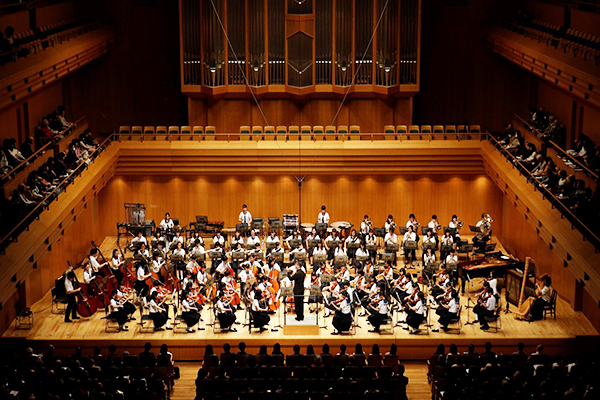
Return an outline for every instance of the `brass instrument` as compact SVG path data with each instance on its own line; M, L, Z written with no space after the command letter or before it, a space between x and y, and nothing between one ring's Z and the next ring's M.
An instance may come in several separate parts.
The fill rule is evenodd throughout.
M457 218L457 223L458 229L462 228L464 224L464 222L459 219L461 218Z

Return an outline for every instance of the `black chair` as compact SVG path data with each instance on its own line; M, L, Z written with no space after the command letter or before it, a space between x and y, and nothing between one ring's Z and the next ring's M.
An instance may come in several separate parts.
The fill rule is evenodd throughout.
M544 319L546 319L547 314L550 314L555 320L556 318L556 306L557 296L558 294L556 290L553 290L551 296L551 300L549 304L545 305L543 310L544 314Z
M61 277L55 281L55 287L51 289L52 298L51 309L51 313L59 314L65 312L68 301L64 286L64 278Z
M26 307L24 308L20 307L19 303L17 301L15 304L16 316L15 321L16 329L31 329L34 324L34 320L33 313L30 309Z

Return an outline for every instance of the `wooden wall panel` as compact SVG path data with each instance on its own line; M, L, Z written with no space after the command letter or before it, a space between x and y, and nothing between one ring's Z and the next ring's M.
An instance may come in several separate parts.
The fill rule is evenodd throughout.
M596 144L596 145L600 144L600 110L591 106L583 105L583 116L582 121L581 132L591 137ZM580 112L580 110L577 111ZM573 136L576 137L576 135Z
M595 329L600 330L600 307L598 303L589 295L587 291L583 290L583 294L582 311L591 323L594 325Z
M65 2L56 4L43 7L36 9L36 22L37 26L42 26L66 19L73 18L75 15L73 2Z
M564 91L555 86L541 80L540 79L538 87L538 107L543 107L547 110L555 115L565 125L567 133L567 143L569 143L572 136L571 132L572 108L573 98Z
M18 123L17 106L12 106L5 109L0 113L0 125L2 128L0 131L0 144L4 139L11 138L17 138L18 134Z
M0 26L3 32L6 27L10 25L14 28L16 33L19 33L30 29L29 13L27 10L18 12L4 15L0 15Z
M600 15L593 13L574 9L570 9L570 27L583 32L590 33L597 36L600 35Z
M527 9L534 19L538 19L549 22L562 25L564 24L565 7L558 5L549 4L546 2L529 1L527 5Z
M29 125L31 132L29 133L33 134L35 126L39 125L43 117L56 109L58 105L61 105L63 101L62 81L58 81L45 89L35 93L27 100L29 108ZM67 116L72 115L71 110L67 110Z
M388 213L393 213L399 224L404 224L411 212L415 213L422 224L428 223L432 214L436 212L442 224L447 225L453 213L458 214L465 223L475 223L483 212L487 212L495 218L494 231L497 236L502 230L502 194L487 176L452 177L426 176L341 176L308 176L302 186L302 221L314 223L321 206L326 205L333 221L347 221L359 225L365 212L370 215L375 226L382 226ZM172 217L179 218L183 225L195 219L195 215L208 215L210 220L224 220L226 226L235 226L242 203L247 203L253 216L266 218L298 213L298 191L295 179L288 171L282 171L281 176L229 177L201 176L163 177L115 176L99 196L99 212L106 225L100 229L116 232L116 222L125 220L123 204L127 202L137 202L146 204L147 218L160 222L165 212L169 211Z
M408 98L400 98L388 101L377 99L347 99L338 115L334 125L359 125L364 133L381 132L385 124L410 124L412 120L412 100ZM241 125L266 125L263 117L252 99L245 100L233 99L224 99L209 103L198 99L188 99L189 125L215 125L218 132L238 132ZM294 125L330 125L341 103L341 99L312 99L308 101L296 101L284 99L261 99L260 105L269 124L274 126L281 125L287 126Z

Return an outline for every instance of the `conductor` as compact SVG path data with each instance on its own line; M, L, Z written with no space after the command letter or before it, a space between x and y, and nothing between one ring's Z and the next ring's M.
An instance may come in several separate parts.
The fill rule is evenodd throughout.
M299 264L297 259L293 268L294 272L290 277L294 284L294 290L293 288L294 296L296 318L294 318L298 321L303 321L304 317L304 310L303 306L304 294L304 288L305 274Z

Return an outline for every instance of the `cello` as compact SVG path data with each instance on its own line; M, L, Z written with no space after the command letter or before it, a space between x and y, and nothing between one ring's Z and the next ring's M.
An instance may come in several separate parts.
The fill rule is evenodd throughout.
M87 292L87 288L85 285L81 285L75 274L74 269L69 261L67 261L70 271L73 272L74 280L74 287L81 289L75 293L77 300L77 311L80 316L85 317L89 317L94 314L97 310L99 306L98 301L99 301L98 297L90 296Z

